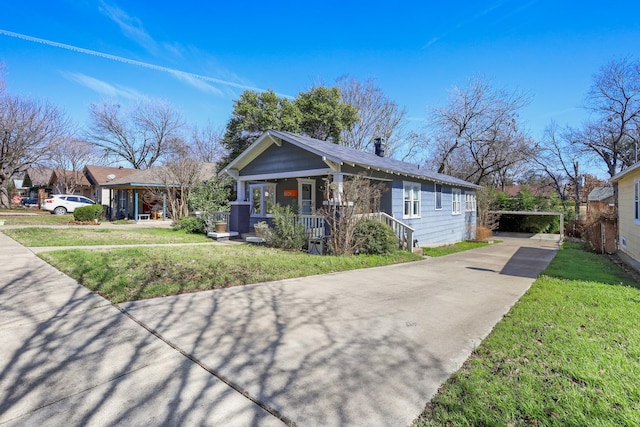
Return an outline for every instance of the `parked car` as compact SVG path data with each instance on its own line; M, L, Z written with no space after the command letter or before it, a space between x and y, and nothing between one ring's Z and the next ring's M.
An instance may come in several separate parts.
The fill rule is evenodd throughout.
M21 205L22 205L26 207L38 206L38 199L34 198L24 197L22 197L20 201Z
M64 194L60 195L53 195L45 200L42 205L42 209L49 211L53 214L63 215L67 213L72 213L76 208L94 204L94 201L85 197L77 195L67 195Z

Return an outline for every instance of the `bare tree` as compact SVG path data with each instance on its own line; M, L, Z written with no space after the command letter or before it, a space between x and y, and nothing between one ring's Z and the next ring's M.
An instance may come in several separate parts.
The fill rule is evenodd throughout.
M640 133L640 62L627 59L608 62L594 76L592 85L587 97L586 106L592 113L591 119L580 129L574 131L573 140L574 144L584 152L594 156L604 163L609 176L613 176L621 170L631 165L637 161L636 151Z
M7 186L14 174L23 172L29 167L49 159L51 146L58 142L68 131L70 123L66 116L52 104L31 99L4 94L0 96L0 205L8 208L9 202Z
M218 163L227 153L227 152L222 144L223 132L225 131L213 128L210 124L201 129L196 126L192 128L190 143L190 155L194 160L209 163Z
M438 172L453 175L477 183L482 183L502 175L511 168L527 159L535 145L518 122L518 111L530 102L530 96L518 90L509 92L492 88L490 81L477 77L472 79L466 88L453 87L448 105L433 109L433 117L429 124L434 142L431 154L432 162L436 165Z
M102 164L103 160L99 152L94 145L82 139L70 136L67 136L60 139L58 143L52 145L50 152L50 158L46 165L56 171L58 182L63 189L63 192L73 194L84 178L83 169L88 164Z
M579 217L580 201L580 194L577 192L580 186L579 153L571 142L571 134L570 130L560 131L556 122L553 122L545 129L544 134L538 155L531 158L532 163L535 164L537 170L541 171L547 176L560 199L565 210L567 209L567 198L573 198L576 203L576 217ZM567 193L569 188L575 189L576 193L572 195Z
M360 121L356 122L351 128L347 128L342 131L341 144L356 149L364 151L373 151L373 141L377 138L381 138L384 142L385 155L389 157L405 157L415 155L413 141L409 136L404 134L406 112L404 108L400 108L397 104L386 97L380 88L376 86L374 80L368 79L363 83L356 79L343 76L336 80L342 94L343 102L350 104L357 108Z
M175 152L177 147L183 143L180 133L184 125L183 119L178 111L167 102L159 100L145 100L139 102L130 109L125 110L119 105L113 102L105 102L98 104L92 104L90 108L90 124L87 136L88 140L100 148L106 157L127 162L137 169L143 169L148 168Z
M344 255L353 254L362 243L356 239L356 230L359 222L363 221L368 213L379 212L380 200L385 189L383 184L375 184L364 176L351 176L342 183L326 181L324 196L325 200L324 207L318 210L319 215L323 216L328 225L330 238L328 243L331 251L334 255Z
M167 202L170 216L174 221L181 217L189 215L190 193L195 187L216 174L212 163L205 163L197 161L189 157L187 148L183 148L170 156L163 165L152 169L153 171L155 180L162 184L158 187L151 187L147 188L148 192L152 198L158 201L165 197Z

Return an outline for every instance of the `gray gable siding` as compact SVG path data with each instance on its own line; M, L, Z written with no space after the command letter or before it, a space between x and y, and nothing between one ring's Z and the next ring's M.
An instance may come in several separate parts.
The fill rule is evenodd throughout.
M258 157L240 171L241 176L286 172L313 169L317 169L328 168L319 156L308 151L304 150L283 141L282 146L273 145L268 148Z
M392 187L393 217L414 228L414 239L418 239L418 244L425 245L439 243L452 243L464 240L469 238L469 227L475 227L475 213L469 215L465 210L465 190L461 188L461 213L457 215L452 214L453 186L442 185L442 210L435 210L435 190L433 182L398 178L394 180ZM403 186L405 182L421 183L421 217L403 219Z

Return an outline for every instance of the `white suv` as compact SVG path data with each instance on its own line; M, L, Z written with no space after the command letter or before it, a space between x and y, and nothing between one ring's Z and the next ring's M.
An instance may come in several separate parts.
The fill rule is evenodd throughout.
M63 215L67 213L72 213L76 208L95 204L95 202L82 196L76 195L67 195L64 194L60 195L53 195L45 200L42 205L42 209L49 211L53 214Z

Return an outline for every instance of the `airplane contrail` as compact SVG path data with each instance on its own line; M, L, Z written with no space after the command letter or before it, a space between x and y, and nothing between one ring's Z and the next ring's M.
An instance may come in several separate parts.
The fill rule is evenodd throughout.
M127 64L164 72L171 74L185 77L198 79L204 81L232 87L260 92L264 92L266 90L223 80L186 72L139 61L75 46L35 37L0 29L0 35L3 35L28 41L38 43L71 51L85 54L120 62Z

